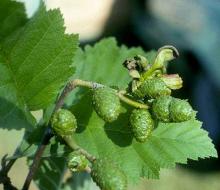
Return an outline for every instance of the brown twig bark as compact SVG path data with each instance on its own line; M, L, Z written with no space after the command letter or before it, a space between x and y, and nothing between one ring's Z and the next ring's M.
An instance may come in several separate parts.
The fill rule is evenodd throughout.
M24 184L22 188L22 190L28 190L31 182L39 166L41 158L46 147L49 143L49 142L53 135L52 134L50 127L48 127L45 132L45 134L44 134L41 142L40 145L39 145L34 157L33 162L29 170L29 172L25 180Z

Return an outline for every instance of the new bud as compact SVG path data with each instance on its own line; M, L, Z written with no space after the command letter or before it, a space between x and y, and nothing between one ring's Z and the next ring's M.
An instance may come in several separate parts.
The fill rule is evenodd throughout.
M168 87L173 90L176 90L182 88L183 84L182 78L177 74L171 74L169 75L162 75L161 79L163 80L163 81L167 86Z
M162 68L164 67L166 62L170 61L178 57L179 56L179 52L178 51L174 46L167 45L162 47L158 50L158 53L153 66L155 70L157 67L157 69Z
M78 152L71 152L68 156L68 162L67 164L69 169L74 172L78 172L85 171L86 169L89 165L89 163L85 156L77 153Z

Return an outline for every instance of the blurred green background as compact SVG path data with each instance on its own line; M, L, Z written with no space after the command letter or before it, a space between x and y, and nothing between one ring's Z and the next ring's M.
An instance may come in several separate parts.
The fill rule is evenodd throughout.
M59 7L64 15L66 28L66 32L71 33L80 33L81 47L88 43L92 44L104 37L111 36L115 36L120 44L125 44L128 46L142 46L145 50L156 49L166 44L175 45L180 52L180 56L177 61L170 65L169 72L174 73L178 72L184 80L184 88L174 95L183 98L189 98L190 102L198 112L198 118L203 121L203 126L209 133L219 152L220 138L220 64L220 0L214 0L210 1L204 0L140 0L95 0L91 2L91 0L45 0L48 9ZM160 180L142 180L140 184L136 187L130 187L130 189L151 190L195 190L199 189L204 190L220 190L220 164L218 159L213 160L205 160L197 162L191 162L186 166L179 166L173 170L162 170ZM0 129L0 157L6 154L12 154L16 146L22 138L23 131L8 131ZM15 185L21 186L23 182L28 170L25 159L20 159L11 170L10 175ZM27 0L19 0L25 3L27 14L30 17L34 14L39 4L38 0L33 1ZM32 182L31 190L37 189Z

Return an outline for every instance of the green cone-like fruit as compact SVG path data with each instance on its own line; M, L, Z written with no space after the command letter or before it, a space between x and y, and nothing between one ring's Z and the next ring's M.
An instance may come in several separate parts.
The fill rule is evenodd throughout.
M68 164L67 164L69 169L74 172L78 172L85 171L86 168L88 167L89 163L85 156L77 153L75 152L71 152L68 156Z
M176 98L174 98L170 96L162 96L154 100L152 107L152 112L155 118L163 122L181 122L189 120L193 117L195 116L195 112L193 110L191 106L187 101Z
M106 158L102 159L99 159L95 160L92 166L92 170L91 175L92 178L101 189L102 190L126 190L127 188L127 180L126 176L123 171L121 171L119 167L115 165L112 161Z
M130 116L130 124L135 137L137 141L142 142L146 141L149 136L151 133L154 127L154 123L150 113L148 110L144 109L136 109L134 110L133 110Z
M104 87L102 88L98 88L94 90L93 95L93 106L96 112L103 120L107 122L111 122L117 119L119 115L120 111L120 102L119 98L114 90L108 87Z
M75 116L69 111L65 109L59 109L53 116L51 121L51 125L52 129L56 132L57 135L62 136L67 136L72 135L75 131L77 127L77 124Z
M170 117L171 121L177 122L181 122L189 120L194 116L194 112L190 104L185 100L177 99L178 98L173 98L170 104Z
M152 107L152 112L155 118L160 121L165 122L170 122L170 109L169 109L171 101L172 101L172 97L170 96L162 96L154 100Z
M156 98L160 96L166 95L170 95L171 94L171 90L167 87L164 81L159 78L152 78L154 79L150 79L143 81L137 89L137 90L134 91L134 93L137 97L142 98L146 97L149 98Z

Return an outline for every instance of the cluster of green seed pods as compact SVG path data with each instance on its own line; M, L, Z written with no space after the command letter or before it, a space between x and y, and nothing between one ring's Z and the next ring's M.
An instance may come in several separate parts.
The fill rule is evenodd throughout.
M163 122L181 122L189 120L195 115L195 113L192 108L190 104L185 100L183 100L169 96L162 96L154 100L152 107L152 112L156 119Z
M191 119L195 114L195 113L190 105L187 101L171 97L172 90L176 90L182 87L182 78L177 74L172 74L170 75L166 74L165 62L171 60L177 56L176 49L167 45L165 49L161 48L153 63L150 63L147 59L142 56L131 58L124 62L124 66L129 70L129 74L132 78L129 88L128 87L130 96L137 100L138 102L147 103L150 105L148 110L146 109L134 109L131 114L129 120L131 129L135 139L139 142L144 142L148 139L156 125L155 121L168 122L183 122ZM94 109L99 117L100 117L106 122L112 122L116 120L120 113L120 106L121 108L120 100L115 90L108 87L101 87L93 90L93 96L92 101Z
M166 46L159 50L157 55L152 63L144 57L139 55L124 62L124 66L127 68L132 79L126 91L125 96L129 96L131 105L135 107L131 112L129 118L129 125L135 139L141 143L145 142L150 137L158 122L183 122L192 119L196 113L192 108L188 101L175 98L171 96L172 90L176 90L182 87L182 80L178 74L166 75L166 62L175 58L178 54L177 50L171 46ZM91 177L102 190L127 190L127 181L125 173L114 163L108 158L92 159L76 152L69 153L67 165L70 170L74 172L78 172L90 170L91 172ZM92 89L92 105L98 116L106 122L113 122L118 119L121 111L121 100L129 104L129 101L126 102L125 99L121 98L120 94L117 90L104 86ZM72 135L76 131L77 125L75 116L69 111L65 109L60 109L52 115L51 126L54 132L59 136L63 137Z
M133 78L130 84L130 94L135 97L137 101L148 103L149 107L149 110L143 109L136 109L131 113L130 118L130 125L134 135L137 141L141 142L145 142L149 137L153 129L156 128L157 121L164 122L183 122L189 120L195 116L195 112L192 108L190 104L185 100L178 99L171 96L172 90L176 90L182 87L182 81L181 77L177 74L172 74L170 75L166 74L166 62L172 60L178 56L178 51L174 47L170 46L165 46L160 48L157 55L155 59L152 63L144 59L138 60L140 62L135 62L135 59L130 59L124 65L128 70L131 77ZM141 64L144 69L139 69Z
M137 141L141 142L145 142L148 138L155 127L155 121L168 122L183 122L189 120L195 116L195 112L187 101L172 97L171 94L171 89L167 87L167 85L158 77L154 77L156 78L147 79L141 83L138 87L133 93L135 97L138 97L140 101L146 99L151 101L151 108L148 110L141 109L135 110L134 109L130 117L130 125L134 135Z

